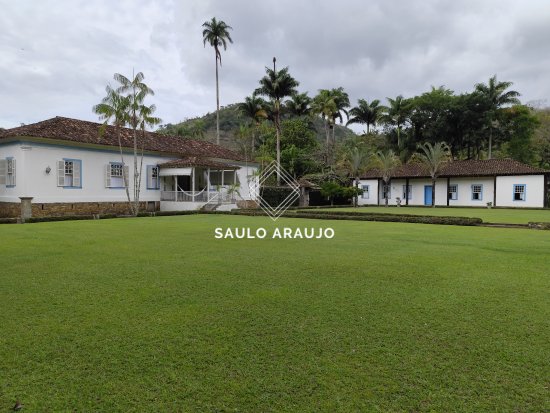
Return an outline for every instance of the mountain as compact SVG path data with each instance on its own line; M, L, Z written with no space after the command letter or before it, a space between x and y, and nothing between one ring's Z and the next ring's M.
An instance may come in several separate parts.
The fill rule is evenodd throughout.
M204 139L211 142L216 142L216 112L204 114L202 117L191 118L176 124L170 124L162 125L156 132L174 135L180 134L186 137L191 137L195 139ZM238 110L238 104L232 104L220 108L220 145L230 148L235 149L234 134L241 124L246 124L250 121L243 117ZM315 116L313 123L318 139L322 144L325 140L324 121L320 118ZM335 136L337 140L341 140L349 136L353 136L354 132L350 129L344 126L336 125Z

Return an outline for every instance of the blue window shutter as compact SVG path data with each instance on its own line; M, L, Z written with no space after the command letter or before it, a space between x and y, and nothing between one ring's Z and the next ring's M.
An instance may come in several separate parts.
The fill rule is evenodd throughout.
M146 178L147 185L147 189L154 189L153 187L152 176L152 168L154 168L150 165L147 165L146 170L146 174L147 180Z

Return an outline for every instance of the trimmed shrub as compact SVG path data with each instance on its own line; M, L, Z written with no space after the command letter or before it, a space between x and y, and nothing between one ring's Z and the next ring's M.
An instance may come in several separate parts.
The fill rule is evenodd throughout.
M533 229L546 230L550 230L550 222L529 222L528 224L529 228Z
M260 194L263 200L268 204L272 206L280 205L292 192L292 189L287 187L277 187L265 186L260 188ZM299 199L298 199L292 203L292 206L299 206Z
M14 224L18 222L18 219L16 218L0 218L0 224Z

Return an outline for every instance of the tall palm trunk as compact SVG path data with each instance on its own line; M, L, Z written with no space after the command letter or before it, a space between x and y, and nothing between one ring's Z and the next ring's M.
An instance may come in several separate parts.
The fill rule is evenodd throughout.
M216 78L216 101L217 105L216 116L216 142L219 146L220 142L219 119L219 84L218 63L218 56L219 52L216 46L215 50L216 56L216 72L215 70Z
M280 128L280 103L277 99L275 102L275 115L276 137L276 146L277 168L277 184L279 187L281 183L280 168L281 155L280 150L280 133L281 135Z
M129 182L129 178L130 177L126 176L125 169L125 163L122 148L120 134L120 127L117 122L116 128L116 132L119 148L121 158L122 168L123 184L124 184L128 202L128 206L130 210L131 213L132 209L132 204L129 191L129 186L126 184Z
M489 130L489 159L492 159L493 151L493 126L491 123L491 126Z

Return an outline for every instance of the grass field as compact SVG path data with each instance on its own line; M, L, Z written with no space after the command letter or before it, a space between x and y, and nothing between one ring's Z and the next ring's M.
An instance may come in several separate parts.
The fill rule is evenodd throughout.
M408 214L421 215L446 216L450 216L473 217L480 218L487 223L499 223L526 224L529 222L550 222L550 209L527 210L517 209L504 209L494 208L490 209L484 208L452 208L438 207L434 208L426 207L400 207L369 206L353 208L354 207L332 208L318 209L335 212L356 211L354 212L377 213Z
M25 406L24 412L66 411L229 412L541 412L550 410L550 232L543 231L407 224L280 219L276 226L333 227L337 235L331 240L215 240L215 226L275 227L268 218L214 215L191 216L66 222L0 226L0 411L8 411L18 397Z

